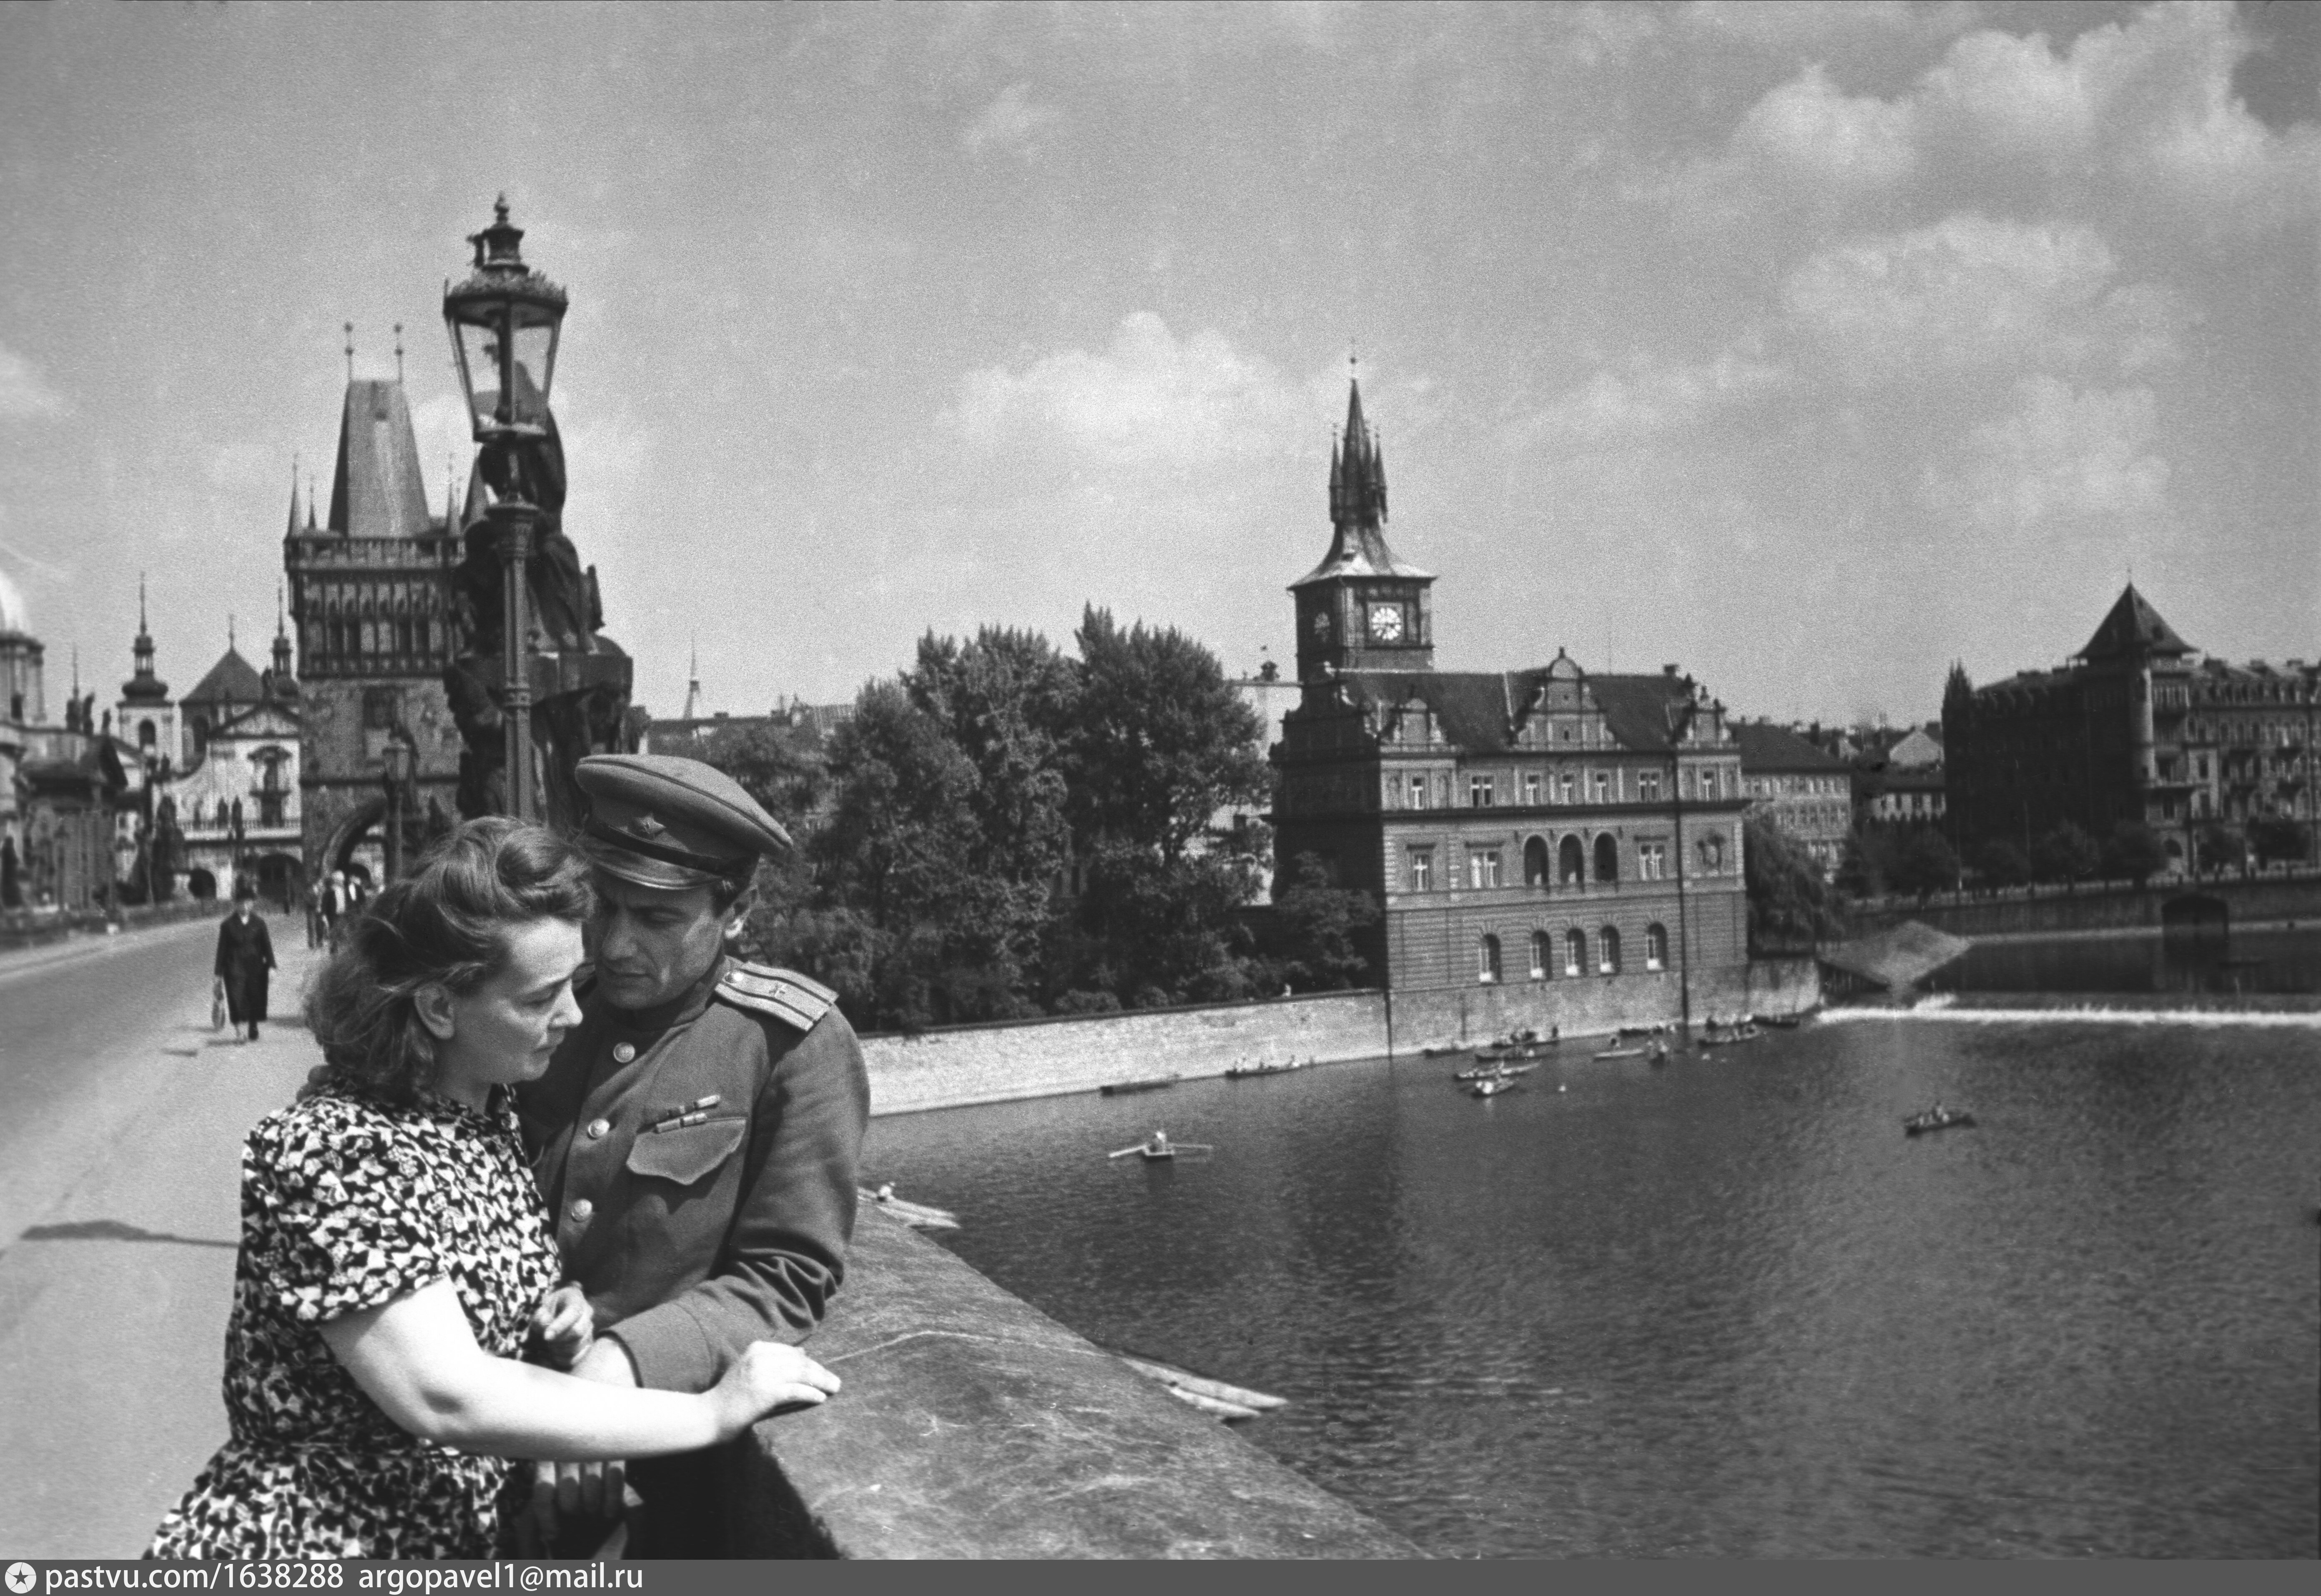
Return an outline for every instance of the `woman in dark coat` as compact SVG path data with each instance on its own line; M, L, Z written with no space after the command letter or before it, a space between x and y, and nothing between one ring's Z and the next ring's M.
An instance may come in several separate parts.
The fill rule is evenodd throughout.
M252 896L246 888L237 892L234 911L221 925L214 973L223 984L230 1020L237 1029L246 1025L248 1040L259 1040L259 1024L267 1018L269 973L278 966L266 922L253 912Z

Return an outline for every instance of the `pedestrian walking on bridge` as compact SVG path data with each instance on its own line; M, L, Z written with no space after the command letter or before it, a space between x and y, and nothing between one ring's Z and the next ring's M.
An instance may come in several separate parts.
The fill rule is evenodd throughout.
M223 985L230 1021L239 1033L245 1029L248 1041L259 1040L259 1024L266 1019L270 972L278 966L266 921L254 913L254 889L246 882L236 886L234 911L221 924L214 975Z

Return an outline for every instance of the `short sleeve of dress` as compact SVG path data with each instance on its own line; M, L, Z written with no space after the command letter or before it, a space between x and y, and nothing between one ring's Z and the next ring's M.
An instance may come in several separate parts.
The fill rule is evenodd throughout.
M387 1303L450 1274L436 1236L425 1164L400 1143L404 1133L393 1122L345 1104L317 1100L259 1124L245 1145L242 1182L247 1239L261 1242L260 1287L279 1309L302 1324L314 1324Z

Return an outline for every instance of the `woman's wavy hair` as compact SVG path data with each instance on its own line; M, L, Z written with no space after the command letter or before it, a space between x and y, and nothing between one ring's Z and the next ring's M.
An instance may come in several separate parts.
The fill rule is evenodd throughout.
M305 998L305 1018L324 1055L300 1095L351 1091L402 1103L434 1083L438 1044L417 1014L415 994L436 984L460 996L471 992L505 968L512 929L547 918L585 924L595 904L587 863L573 848L548 830L499 816L466 821L420 857L409 877L388 884L349 926L346 940L313 981Z

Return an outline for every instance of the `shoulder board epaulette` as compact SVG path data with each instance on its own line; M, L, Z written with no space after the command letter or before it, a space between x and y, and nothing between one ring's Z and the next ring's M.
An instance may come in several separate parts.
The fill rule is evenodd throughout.
M800 1030L811 1029L836 1003L836 992L798 973L736 961L730 966L715 990L718 997L738 1008L771 1016Z

